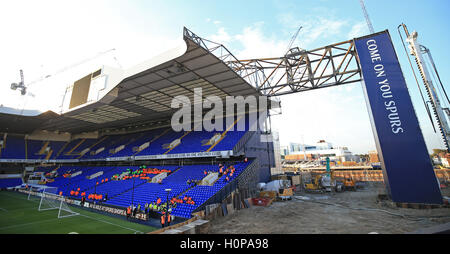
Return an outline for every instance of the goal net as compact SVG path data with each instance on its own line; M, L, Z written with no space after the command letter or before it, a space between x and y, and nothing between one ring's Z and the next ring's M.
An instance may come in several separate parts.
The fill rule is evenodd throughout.
M26 198L30 201L39 202L40 200L40 194L38 195L34 195L36 194L32 191L37 191L31 187L29 190L30 191L28 195L28 198Z
M38 211L55 210L58 209L58 218L63 218L72 216L79 215L79 213L73 212L65 201L64 197L61 196L57 194L57 188L53 187L48 187L43 190L40 194L41 198L39 206Z

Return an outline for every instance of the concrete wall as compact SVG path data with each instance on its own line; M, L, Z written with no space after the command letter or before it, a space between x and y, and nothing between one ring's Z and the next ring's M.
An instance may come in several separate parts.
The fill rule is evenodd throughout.
M271 172L271 168L275 167L274 151L273 142L261 142L262 135L261 131L257 131L251 137L243 148L243 151L246 157L253 158L258 158L259 160L260 167L257 173L258 175L259 182L266 182L270 180Z

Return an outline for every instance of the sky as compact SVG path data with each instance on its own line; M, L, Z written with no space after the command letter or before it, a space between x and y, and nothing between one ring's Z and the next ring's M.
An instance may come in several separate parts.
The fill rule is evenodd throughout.
M291 0L203 1L199 0L129 1L112 0L68 1L47 1L1 0L0 8L0 106L30 109L58 111L69 79L100 63L107 63L116 67L128 68L183 43L182 30L184 26L200 36L224 45L239 59L277 57L284 55L289 42L299 26L303 27L293 45L306 49L312 49L368 34L368 29L358 0L321 0L311 1ZM364 153L376 149L361 84L355 83L348 85L281 96L282 114L272 117L272 129L279 132L281 145L286 145L290 142L313 143L323 139L337 146L345 146L355 153ZM409 0L366 0L366 7L375 31L389 30L405 77L428 149L443 147L439 134L434 133L412 74L397 31L397 26L403 22L407 25L410 31L417 30L421 42L431 50L443 83L448 86L450 79L450 53L447 49L450 44L448 9L450 11L450 1L444 0L417 1ZM30 85L28 96L20 96L20 92L10 90L10 83L19 81L19 69L24 69L26 84L50 74L55 78Z

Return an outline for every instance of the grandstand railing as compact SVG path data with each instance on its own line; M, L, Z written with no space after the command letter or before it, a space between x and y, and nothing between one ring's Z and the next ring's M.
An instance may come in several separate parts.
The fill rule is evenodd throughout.
M205 210L206 206L213 204L221 203L225 199L234 191L238 188L243 189L254 189L248 184L252 184L252 181L248 181L248 176L255 176L256 170L259 166L259 162L258 159L254 159L252 163L246 167L242 173L238 177L234 179L228 184L227 184L215 194L207 200L201 205L192 212L193 213ZM255 184L254 188L256 188L256 182Z

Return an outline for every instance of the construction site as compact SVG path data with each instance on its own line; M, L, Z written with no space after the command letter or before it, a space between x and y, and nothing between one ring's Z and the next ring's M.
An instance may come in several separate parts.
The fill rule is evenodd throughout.
M359 4L369 33L312 49L304 49L294 44L302 28L298 26L289 43L287 53L274 57L267 57L239 59L219 41L212 41L183 26L181 45L130 68L112 67L102 63L63 78L65 88L58 112L50 110L33 114L23 108L0 106L0 234L277 234L425 234L450 233L450 121L449 99L430 50L420 42L428 40L404 24L399 24L396 31L374 30L363 0ZM352 146L336 146L322 138L313 144L291 142L285 146L281 146L279 134L271 128L276 115L281 115L285 96L355 83L361 84L375 146L372 150L358 154L351 153ZM19 69L20 79L10 84L10 92L26 97L36 85L71 71L95 56L28 83L25 70ZM435 135L439 136L440 148L428 147L417 114L417 105L424 107ZM422 100L411 96L405 77L405 67L412 73ZM400 66L399 58L408 60L409 66ZM393 36L398 36L402 44L394 46Z
M385 200L380 200L377 194L383 192L385 186L381 184L372 184L356 191L348 191L337 193L312 194L301 191L295 191L291 201L275 201L267 206L253 206L248 209L237 210L224 217L219 216L211 222L209 233L214 234L371 234L403 234L408 233L427 234L445 231L445 228L441 226L449 223L448 212L449 208L419 209L399 207ZM449 195L448 187L443 193Z

